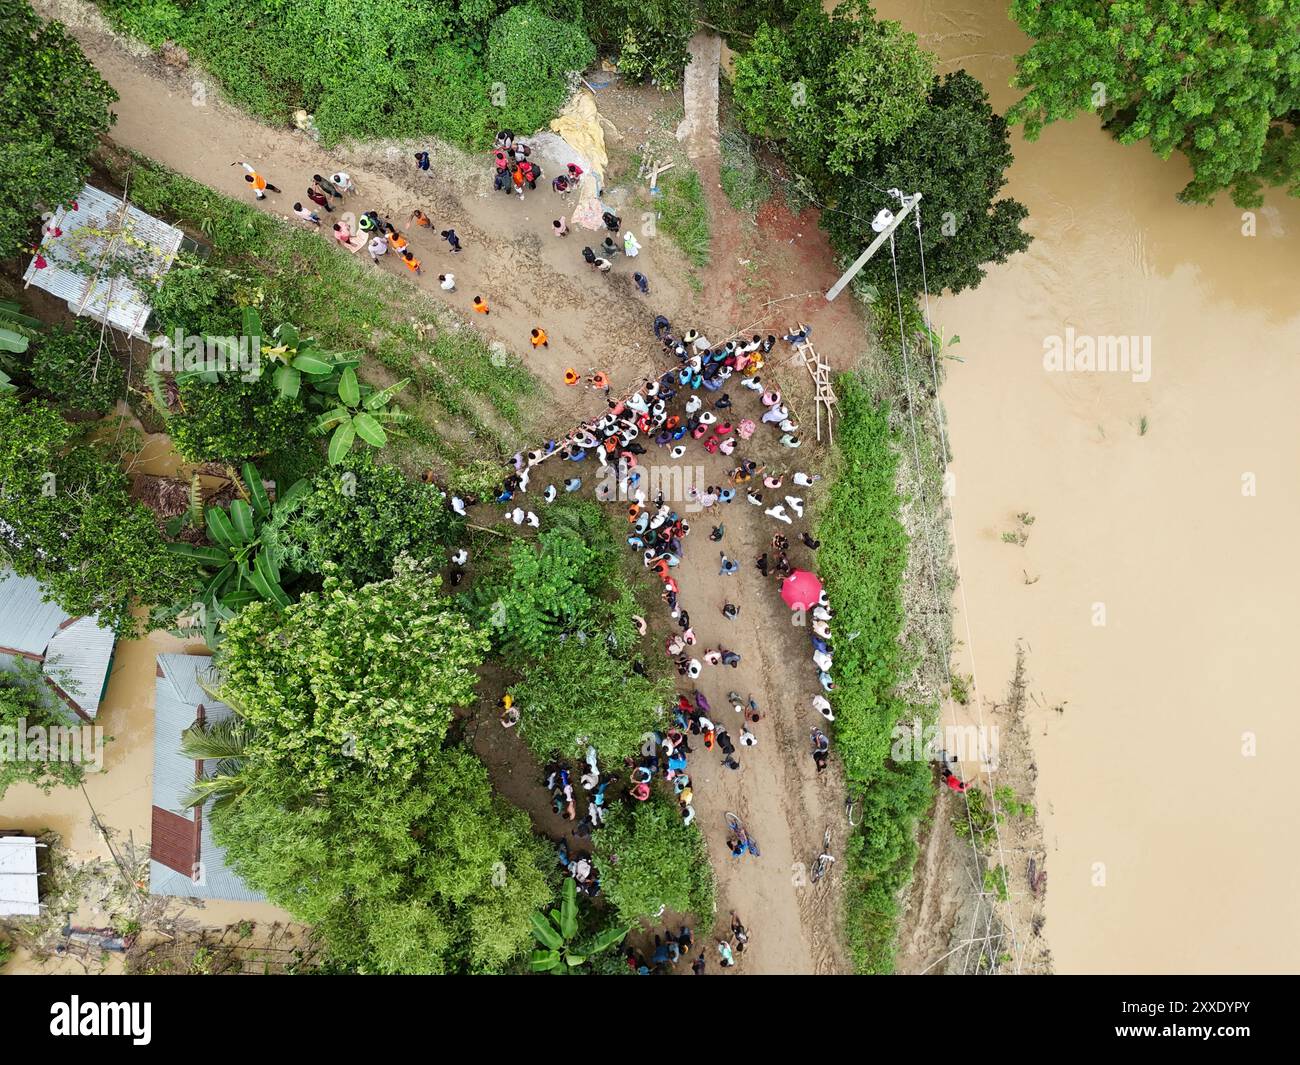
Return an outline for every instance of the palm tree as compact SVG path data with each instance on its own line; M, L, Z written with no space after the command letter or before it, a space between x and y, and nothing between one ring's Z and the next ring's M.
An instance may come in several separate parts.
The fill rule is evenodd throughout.
M565 878L560 908L551 910L548 915L536 913L529 916L534 936L544 949L532 951L531 967L534 972L547 972L562 974L583 965L589 958L606 950L621 941L630 931L629 927L609 927L585 942L580 950L575 942L578 932L578 910L576 894L576 881L572 878Z
M248 784L243 772L243 761L249 738L249 730L237 714L212 724L195 723L182 734L180 754L197 761L216 760L215 768L193 783L181 799L182 806L187 809L202 805L212 799L214 812L235 803L247 790Z

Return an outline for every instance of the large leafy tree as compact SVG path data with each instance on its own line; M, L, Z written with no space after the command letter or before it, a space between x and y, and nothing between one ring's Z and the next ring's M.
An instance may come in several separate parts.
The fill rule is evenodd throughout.
M633 923L642 918L656 918L662 907L679 914L692 913L706 920L714 910L714 883L706 846L697 826L684 824L674 803L657 794L648 801L611 810L605 826L593 838L594 858L605 894L623 922Z
M0 558L21 575L37 577L63 609L76 616L98 612L105 623L123 633L133 630L132 605L174 604L189 591L195 564L168 553L151 513L128 495L128 480L119 468L81 440L82 430L63 419L57 411L38 403L23 404L11 394L0 394Z
M222 676L221 695L239 709L246 724L257 734L261 756L311 787L322 788L361 766L384 778L401 781L415 775L430 749L442 741L455 709L471 700L488 639L439 593L440 578L408 559L398 561L392 578L360 587L340 577L327 577L320 593L309 593L283 610L273 603L253 603L228 622L217 663Z
M381 781L365 768L336 777L320 792L304 779L285 774L274 749L271 762L261 760L261 733L248 745L241 797L213 814L214 831L233 869L250 885L322 933L333 961L345 967L382 974L430 974L502 971L532 942L530 916L552 897L543 872L551 860L549 846L532 835L528 818L495 795L483 764L462 750L425 751L418 774L406 780Z
M978 285L985 275L985 264L1005 262L1011 254L1025 250L1032 239L1019 227L1029 212L1018 200L998 197L1013 159L1005 120L991 109L983 84L963 70L934 80L926 105L905 136L881 147L858 166L858 180L845 185L836 211L827 213L822 221L841 253L854 256L875 237L867 223L884 204L878 189L896 188L922 194L925 279L933 292L949 289L955 292ZM900 284L905 294L922 291L921 254L910 218L895 235ZM892 289L893 273L889 255L883 252L872 259L861 275L883 292Z
M52 208L75 197L89 171L89 157L99 136L108 130L113 119L108 107L118 98L60 22L43 22L25 0L0 0L0 65L5 71L0 83L0 127L6 132L0 143L0 258L8 258L24 244L41 207Z
M1018 201L997 198L1012 159L1005 122L990 109L983 87L963 70L943 78L934 77L931 58L897 23L877 21L869 4L849 1L828 14L815 5L803 6L789 26L761 25L748 52L737 58L734 81L737 113L746 130L772 139L788 158L811 199L825 206L820 219L840 254L854 256L875 237L870 223L882 207L892 206L883 190L894 188L923 194L927 275L932 290L959 290L979 284L988 262L1001 262L1030 243L1019 226L1028 213ZM897 236L901 285L906 296L922 291L922 271L914 231L910 226ZM893 287L892 267L888 254L877 255L863 277L881 290Z
M897 22L878 21L866 0L845 0L829 16L815 5L803 8L788 28L761 26L750 49L735 61L734 85L738 116L748 131L778 141L801 174L823 183L830 177L853 178L862 159L906 132L923 111L933 74L931 57L919 48L915 35L903 31Z
M1230 3L1184 0L1014 0L1010 13L1034 42L1018 62L1016 85L1027 93L1007 117L1024 123L1027 137L1034 139L1046 124L1094 109L1123 144L1146 140L1162 159L1179 150L1186 155L1195 175L1179 196L1187 202L1208 203L1225 188L1239 207L1259 205L1264 182L1287 186L1291 194L1300 194L1296 124L1300 114L1300 2L1296 0L1240 0Z
M654 679L630 671L626 662L614 657L605 641L569 638L554 645L548 653L526 671L522 680L510 690L521 713L519 727L523 738L540 759L557 750L571 756L592 745L608 763L636 753L648 733L664 727L665 709L673 700L673 687L665 678Z

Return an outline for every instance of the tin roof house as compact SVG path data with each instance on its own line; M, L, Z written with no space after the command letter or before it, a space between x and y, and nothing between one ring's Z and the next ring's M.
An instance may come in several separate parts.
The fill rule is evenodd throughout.
M90 316L136 338L143 338L152 309L152 296L175 261L185 239L182 231L97 188L85 185L72 203L59 207L43 228L43 242L24 274L24 286L34 285L65 301L72 314Z
M46 601L44 587L33 578L19 576L11 570L0 570L0 668L12 671L15 663L22 660L38 664L44 680L68 708L85 721L94 722L110 676L115 640L114 632L100 623L97 615L73 617L53 602Z
M209 802L188 810L181 805L181 798L194 782L215 767L214 761L194 761L180 753L182 734L198 721L212 725L233 715L232 709L204 691L199 681L206 681L212 660L204 655L162 654L157 657L156 682L150 890L153 895L262 902L264 896L248 888L226 864L224 850L212 839Z

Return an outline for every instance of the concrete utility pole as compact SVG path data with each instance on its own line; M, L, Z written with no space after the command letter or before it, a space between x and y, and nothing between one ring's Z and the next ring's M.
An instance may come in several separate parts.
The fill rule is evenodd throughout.
M899 189L889 189L888 193L898 197L902 205L901 211L896 216L887 208L881 210L872 223L872 228L878 235L862 254L858 257L825 295L827 301L833 301L852 279L865 265L919 202L923 196L918 192L906 197Z

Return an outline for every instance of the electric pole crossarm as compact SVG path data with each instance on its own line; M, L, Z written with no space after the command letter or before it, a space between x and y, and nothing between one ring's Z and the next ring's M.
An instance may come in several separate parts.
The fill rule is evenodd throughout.
M827 301L833 301L892 234L920 201L922 195L918 192L909 197L902 197L902 208L889 225L879 232L876 238L850 266L825 295Z

